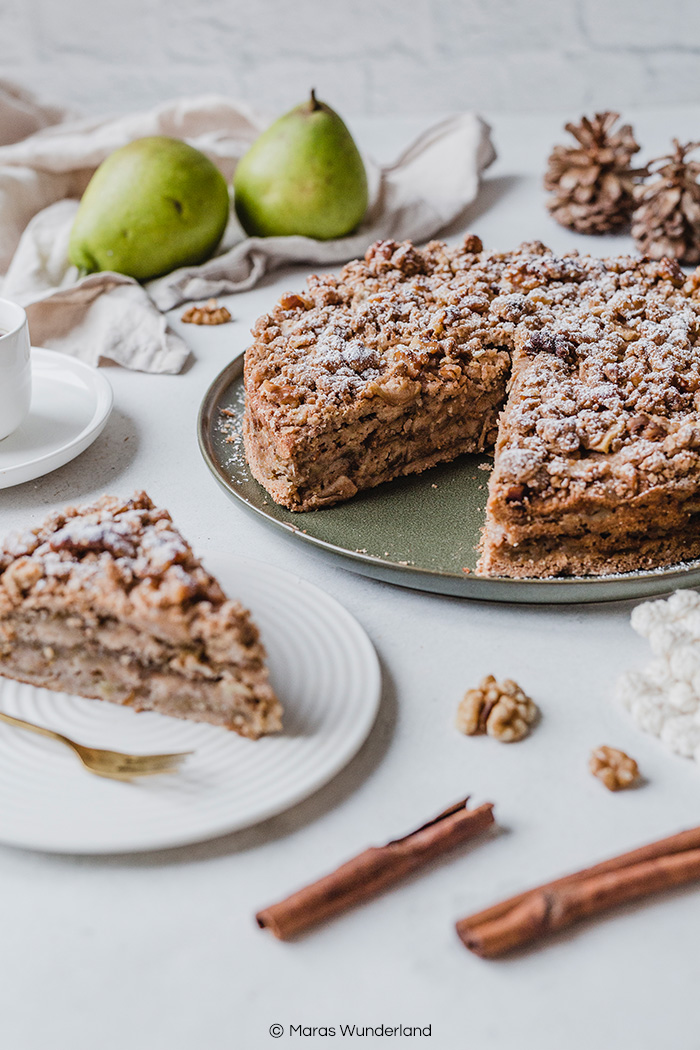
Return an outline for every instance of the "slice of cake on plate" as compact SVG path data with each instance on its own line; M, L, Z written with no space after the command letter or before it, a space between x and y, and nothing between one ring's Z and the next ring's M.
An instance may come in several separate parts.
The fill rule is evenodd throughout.
M53 514L39 527L0 544L0 674L42 687L224 727L252 739L281 728L281 707L271 687L256 626L240 603L226 597L217 581L203 567L164 510L156 508L143 491L126 501L105 495L94 503Z

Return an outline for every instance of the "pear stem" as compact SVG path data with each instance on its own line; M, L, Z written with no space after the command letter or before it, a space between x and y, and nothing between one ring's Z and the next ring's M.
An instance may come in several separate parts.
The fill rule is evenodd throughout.
M317 100L314 87L311 89L310 108L312 112L320 110L322 108L321 103Z

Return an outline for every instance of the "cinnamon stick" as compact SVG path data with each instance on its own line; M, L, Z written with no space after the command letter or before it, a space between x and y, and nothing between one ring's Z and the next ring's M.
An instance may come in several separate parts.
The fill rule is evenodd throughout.
M341 866L332 873L258 913L256 919L260 928L268 928L279 939L286 940L301 934L313 926L355 905L363 903L412 872L424 867L444 853L486 830L494 821L492 804L486 803L473 810L466 809L468 798L455 804L410 834L381 847L369 848Z
M700 878L700 828L693 828L525 892L457 922L457 931L465 946L482 957L493 958L535 942L578 921L599 914L625 902L645 897Z

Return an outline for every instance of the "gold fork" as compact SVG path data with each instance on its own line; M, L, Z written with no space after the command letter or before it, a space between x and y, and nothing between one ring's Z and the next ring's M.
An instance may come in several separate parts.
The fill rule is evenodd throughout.
M123 781L136 777L149 776L177 772L184 757L194 752L152 755L135 755L81 745L63 734L51 730L0 712L0 721L57 740L71 748L78 756L84 767L90 772L100 776Z

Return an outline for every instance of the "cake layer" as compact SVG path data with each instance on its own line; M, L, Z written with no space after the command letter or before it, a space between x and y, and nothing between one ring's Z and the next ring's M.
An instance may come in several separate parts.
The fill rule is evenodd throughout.
M280 729L279 706L269 685L254 675L227 670L214 678L180 673L167 666L142 665L135 659L117 658L111 653L93 646L64 649L18 642L12 648L11 664L0 655L0 672L17 680L41 687L129 706L138 711L154 711L168 716L208 723L235 731L254 740L266 733Z
M700 557L700 515L691 520L686 527L678 532L651 536L643 533L604 537L596 536L569 538L558 536L527 540L517 544L511 544L493 532L490 523L486 525L484 536L485 551L479 569L484 575L517 578L543 578L559 576L582 576L641 571L675 564Z
M700 510L700 496L694 483L679 483L675 485L658 486L622 502L618 500L616 493L602 486L593 492L586 492L577 499L573 496L558 500L535 499L529 507L529 500L518 491L519 505L495 501L495 513L488 518L488 526L492 535L502 537L504 541L516 545L531 539L560 537L574 539L591 535L604 539L618 536L622 542L624 535L672 533L684 530Z
M227 667L234 666L242 669L260 666L260 652L257 646L243 645L233 639L218 655L211 646L207 648L195 635L191 637L188 645L174 644L146 634L123 622L107 617L94 620L79 613L60 611L55 613L45 605L40 609L29 607L26 602L22 608L0 618L0 659L11 656L17 642L69 649L89 648L102 650L118 659L136 660L145 666L171 665L180 673L214 678ZM245 611L239 606L240 613L247 617Z

